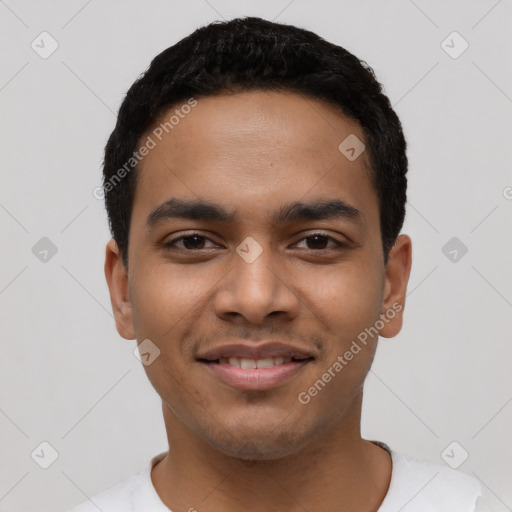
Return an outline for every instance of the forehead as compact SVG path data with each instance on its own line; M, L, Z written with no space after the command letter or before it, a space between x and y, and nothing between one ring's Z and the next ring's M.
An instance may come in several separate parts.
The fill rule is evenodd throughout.
M364 142L364 135L358 123L344 116L338 108L326 102L290 92L251 91L236 94L198 98L195 107L185 101L168 109L141 139L141 144L151 138L153 147L139 164L133 216L146 215L156 206L170 197L203 199L249 209L254 213L262 206L269 212L269 205L303 199L308 196L338 198L362 210L373 209L376 214L376 192L372 189L366 150L356 159L350 159L338 148L344 140Z

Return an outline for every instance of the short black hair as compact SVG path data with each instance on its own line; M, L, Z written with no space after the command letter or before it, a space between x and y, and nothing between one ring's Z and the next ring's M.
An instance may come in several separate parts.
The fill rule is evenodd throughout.
M378 195L382 242L385 265L390 250L401 230L405 215L407 172L406 144L401 124L372 68L342 47L328 42L311 31L254 17L243 17L224 22L217 21L199 28L155 57L146 72L141 75L129 89L120 107L116 125L106 144L103 171L103 190L111 233L118 245L125 267L128 268L129 229L137 179L137 160L134 156L140 144L141 138L160 116L177 103L194 98L257 90L288 91L327 101L361 126L365 137L364 143L370 159L372 183Z

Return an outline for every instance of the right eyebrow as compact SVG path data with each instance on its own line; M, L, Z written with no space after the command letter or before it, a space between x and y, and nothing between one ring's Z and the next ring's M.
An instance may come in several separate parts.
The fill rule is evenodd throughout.
M161 204L148 215L146 223L149 227L153 227L161 222L165 220L176 218L194 220L206 220L230 223L234 221L236 213L227 211L223 206L203 200L196 200L192 201L175 198L170 198Z

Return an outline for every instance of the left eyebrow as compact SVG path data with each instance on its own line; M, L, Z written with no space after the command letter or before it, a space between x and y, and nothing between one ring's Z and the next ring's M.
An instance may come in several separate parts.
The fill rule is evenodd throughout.
M304 220L333 220L338 219L352 221L358 223L364 223L364 218L360 210L341 200L335 199L333 200L319 200L308 202L297 201L285 204L276 212L271 215L272 223L281 224ZM232 223L237 219L236 211L228 211L224 206L204 200L184 200L176 198L170 198L162 203L148 215L146 223L149 227L153 227L163 221L174 218L194 220L214 221L224 223Z
M361 223L365 220L362 213L356 208L341 200L336 199L334 200L319 200L306 203L301 201L289 203L280 208L278 212L273 215L273 223L280 224L303 220L348 220Z

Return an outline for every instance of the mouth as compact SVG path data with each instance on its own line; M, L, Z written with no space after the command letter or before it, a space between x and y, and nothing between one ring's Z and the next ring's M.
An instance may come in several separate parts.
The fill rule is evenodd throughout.
M267 390L281 386L297 376L304 368L308 364L313 361L315 357L302 357L279 356L254 359L245 357L220 357L216 360L201 358L197 360L215 377L230 387L242 390Z
M215 360L199 359L199 361L206 363L228 365L237 368L241 368L245 370L258 369L266 369L291 363L298 363L313 359L313 357L302 358L284 357L270 357L259 359L254 359L238 357L223 357Z

